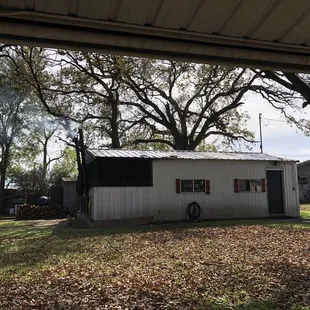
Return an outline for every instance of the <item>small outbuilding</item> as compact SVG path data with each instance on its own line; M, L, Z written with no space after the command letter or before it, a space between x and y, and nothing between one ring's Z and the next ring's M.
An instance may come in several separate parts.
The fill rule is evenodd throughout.
M62 196L63 203L63 207L67 209L74 215L77 210L78 201L77 188L77 181L78 180L67 177L63 177L61 181L63 195Z
M309 203L310 201L310 160L297 164L297 169L299 188L299 194L300 202L305 203Z
M297 174L296 161L281 158L265 154L251 153L196 152L192 151L169 151L103 150L87 150L86 156L88 179L90 191L91 219L96 220L112 220L149 219L157 221L164 220L184 220L189 205L194 202L200 206L202 219L246 218L261 218L271 216L282 216L299 217L299 207L298 182Z

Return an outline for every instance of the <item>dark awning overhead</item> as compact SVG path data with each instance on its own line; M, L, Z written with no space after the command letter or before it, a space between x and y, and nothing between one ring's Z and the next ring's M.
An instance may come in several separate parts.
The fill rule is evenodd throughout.
M2 42L85 50L174 59L276 69L301 72L310 72L310 0L57 0L53 1L39 0L0 0L0 38Z

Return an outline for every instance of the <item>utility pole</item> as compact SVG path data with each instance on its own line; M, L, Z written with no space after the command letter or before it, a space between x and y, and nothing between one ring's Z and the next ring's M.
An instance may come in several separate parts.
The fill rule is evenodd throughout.
M262 154L263 152L263 147L262 132L262 113L259 113L259 121L260 137L260 148Z

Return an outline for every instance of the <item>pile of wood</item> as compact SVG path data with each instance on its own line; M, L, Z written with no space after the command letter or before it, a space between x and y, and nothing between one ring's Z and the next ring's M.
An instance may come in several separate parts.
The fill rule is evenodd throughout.
M63 218L67 217L68 213L68 209L64 208L63 207L58 205L54 206L44 206L26 205L22 205L24 206L20 206L16 217L17 220L24 220L45 219L50 219Z

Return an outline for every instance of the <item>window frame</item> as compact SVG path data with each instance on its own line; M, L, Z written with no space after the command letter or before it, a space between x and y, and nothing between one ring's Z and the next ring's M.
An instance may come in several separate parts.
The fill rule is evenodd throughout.
M117 188L120 187L124 188L143 187L154 187L153 168L153 159L137 158L128 158L124 159L120 158L104 158L100 157L97 158L87 166L89 176L92 172L94 180L92 182L92 187L113 187ZM119 176L112 181L108 180L108 178L103 175L109 176L112 170L106 171L106 165L113 167L119 163L123 164L123 168L118 171ZM132 168L132 163L139 167L141 162L142 166L140 169L144 169L146 173L138 178L132 178L135 174ZM94 163L91 167L90 165L94 162ZM146 176L148 176L147 178L143 178Z
M181 179L180 182L180 193L193 193L194 191L194 184L193 179ZM188 181L186 182L191 181L192 183L192 190L190 191L183 191L182 184L184 181Z
M205 193L206 191L206 180L204 179L180 179L180 193ZM192 191L183 191L182 188L182 182L185 181L191 181L192 183ZM199 182L203 181L203 190L195 190L195 181L201 181Z
M238 193L264 193L263 188L263 184L262 179L238 179ZM249 183L249 190L240 190L240 181L248 181ZM252 190L252 182L255 181L255 182L259 181L260 185L260 190L258 191Z
M203 193L201 192L205 193L206 191L206 180L204 179L193 179L193 192L196 193ZM201 190L195 190L195 181L199 181L199 182L203 181L203 189Z

